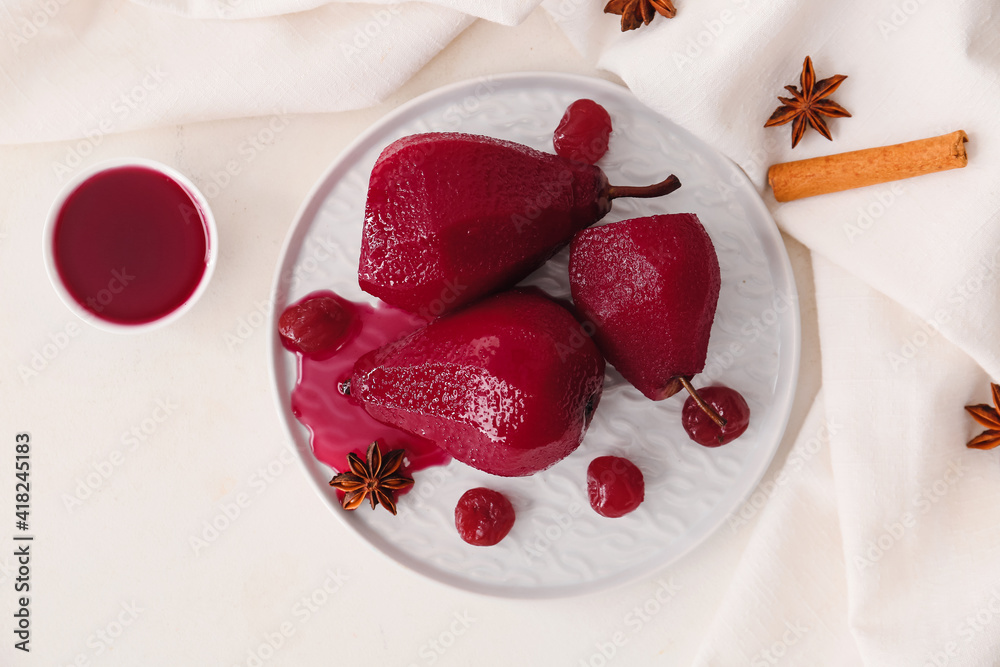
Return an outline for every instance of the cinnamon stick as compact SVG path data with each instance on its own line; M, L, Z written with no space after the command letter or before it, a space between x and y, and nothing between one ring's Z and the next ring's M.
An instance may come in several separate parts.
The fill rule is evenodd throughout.
M959 130L946 135L899 144L773 165L768 172L768 179L777 201L781 202L878 184L966 166L967 156L964 144L968 141L966 132Z

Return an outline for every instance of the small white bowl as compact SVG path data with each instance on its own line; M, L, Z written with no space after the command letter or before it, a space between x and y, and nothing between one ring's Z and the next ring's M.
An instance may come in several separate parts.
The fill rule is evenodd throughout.
M190 310L207 288L217 262L218 250L216 223L206 198L188 178L173 168L152 160L141 158L116 158L96 164L76 175L61 191L54 201L48 213L44 228L44 260L49 279L58 296L67 307L82 320L99 329L116 333L143 333L166 326L178 319ZM207 259L205 269L196 288L183 304L161 317L152 321L133 324L120 323L103 319L77 302L66 287L56 268L54 238L56 222L66 201L85 181L98 174L123 167L138 167L154 171L166 176L182 187L197 206L206 232Z

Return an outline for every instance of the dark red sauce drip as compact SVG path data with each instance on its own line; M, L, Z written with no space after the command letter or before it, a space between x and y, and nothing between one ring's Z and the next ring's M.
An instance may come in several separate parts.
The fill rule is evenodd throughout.
M339 386L350 377L356 360L366 353L413 331L426 323L424 319L389 306L374 307L360 303L353 303L355 315L359 321L352 338L330 358L318 360L299 355L298 381L291 400L293 414L310 430L314 455L320 461L339 471L346 470L347 454L353 451L363 458L369 444L377 440L383 453L399 448L406 449L405 466L409 472L447 463L451 457L431 441L409 434L375 420L354 400L340 391ZM314 292L306 298L322 295L334 295L331 291Z

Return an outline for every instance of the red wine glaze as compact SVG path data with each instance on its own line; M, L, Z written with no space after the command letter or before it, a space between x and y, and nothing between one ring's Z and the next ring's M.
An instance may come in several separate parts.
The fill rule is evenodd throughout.
M360 303L352 303L360 325L355 328L356 334L330 358L317 360L298 354L298 380L291 399L292 413L310 430L313 452L317 459L338 471L347 470L347 454L353 451L363 458L368 445L378 439L382 453L401 448L406 450L404 464L409 472L447 463L451 457L431 441L409 434L374 420L355 400L339 391L340 385L350 378L356 360L366 353L411 332L425 324L425 320L390 306L375 307ZM310 296L332 292L317 292Z
M207 267L208 249L207 230L199 207L185 188L165 174L148 168L127 166L101 172L84 181L65 201L55 223L53 239L54 264L61 281L76 302L99 318L117 324L144 324L164 317L178 308L194 293Z

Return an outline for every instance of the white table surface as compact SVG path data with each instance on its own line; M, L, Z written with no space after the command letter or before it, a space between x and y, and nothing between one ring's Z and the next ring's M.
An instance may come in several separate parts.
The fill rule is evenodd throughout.
M554 70L608 78L579 56L541 10L515 29L478 21L386 102L372 109L338 114L240 119L105 136L81 166L117 156L142 156L165 162L189 176L204 192L233 159L241 172L210 199L221 235L219 263L210 288L193 310L168 328L144 335L124 336L101 332L75 320L48 283L42 260L42 222L63 181L53 169L75 142L1 148L0 155L0 438L7 443L0 452L0 506L13 515L14 436L24 430L32 436L32 652L14 651L10 635L16 565L10 539L15 517L0 522L0 608L4 617L0 664L55 665L600 665L602 649L615 665L690 664L720 603L753 525L722 529L686 558L632 585L582 597L541 601L495 599L454 590L410 572L369 547L331 515L290 453L269 389L264 309L282 242L300 204L330 162L356 135L394 107L437 86L475 76L509 71ZM800 293L803 322L802 367L790 427L766 478L780 465L821 383L809 252L786 237ZM245 142L268 137L267 127L282 129L249 160ZM229 512L228 528L206 533L206 524Z

